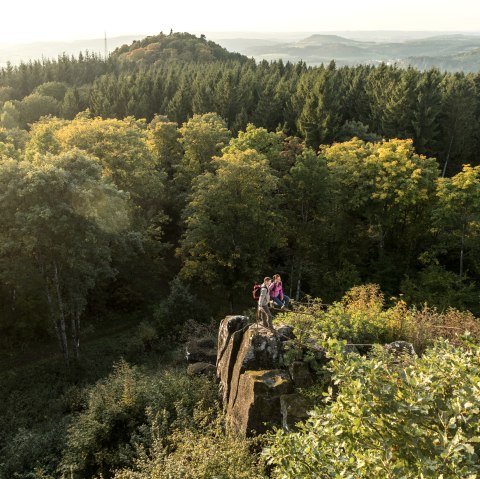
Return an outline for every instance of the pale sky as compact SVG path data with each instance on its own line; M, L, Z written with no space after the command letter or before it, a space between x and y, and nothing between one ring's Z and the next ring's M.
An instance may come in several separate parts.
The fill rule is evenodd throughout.
M127 34L154 34L164 31L212 32L240 31L245 32L320 32L340 30L387 30L480 31L480 0L324 0L140 0L136 1L90 0L73 1L65 0L4 0L0 8L0 43L10 43L101 38L106 30L109 37Z

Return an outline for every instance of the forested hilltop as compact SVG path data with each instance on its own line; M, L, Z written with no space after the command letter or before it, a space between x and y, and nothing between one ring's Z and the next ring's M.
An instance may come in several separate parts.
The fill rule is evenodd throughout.
M188 335L195 335L226 314L246 311L252 307L251 284L272 273L282 273L285 291L294 298L313 297L334 304L325 317L322 307L304 312L318 325L331 325L320 332L310 323L313 339L331 349L333 373L347 392L359 367L378 391L395 387L397 377L415 376L417 364L393 362L381 355L342 362L341 340L381 342L386 338L412 340L404 318L436 318L446 330L476 329L479 308L480 256L480 165L478 159L480 115L480 74L446 74L385 66L336 67L334 63L310 69L304 63L261 62L231 53L204 38L182 33L162 34L119 48L106 60L90 54L34 62L0 70L0 356L1 404L5 405L0 420L0 473L5 477L153 477L266 477L267 470L250 442L225 434L212 383L157 367L180 361L171 348ZM478 425L478 411L467 405L478 400L478 332L476 337L453 337L454 345L438 342L418 365L424 375L405 393L412 402L434 375L447 405L434 427L439 429L450 413ZM355 457L365 466L363 477L393 477L400 470L408 477L477 477L479 428L450 427L439 440L447 452L444 463L431 463L431 476L420 458L417 469L404 468L413 461L411 448L391 450L389 476L371 475L379 460L373 453L363 451ZM298 451L308 447L307 436L279 436L271 442L266 458L277 469L276 477L297 477L285 448ZM417 338L424 352L443 336L427 327ZM448 362L452 379L463 374L472 382L450 385L437 379ZM328 433L337 438L335 425L343 412L328 409ZM345 446L324 446L325 460L333 461ZM358 392L359 416L368 415L368 400ZM451 432L463 448L449 454ZM55 340L62 360L52 359L51 341ZM374 371L385 368L395 372L377 380ZM427 400L443 411L434 389ZM449 401L458 392L465 401L457 407ZM425 413L418 437L431 426ZM393 415L402 423L403 405ZM200 443L193 460L188 450ZM379 287L354 288L369 282ZM426 457L437 454L425 445ZM9 356L22 359L19 367Z

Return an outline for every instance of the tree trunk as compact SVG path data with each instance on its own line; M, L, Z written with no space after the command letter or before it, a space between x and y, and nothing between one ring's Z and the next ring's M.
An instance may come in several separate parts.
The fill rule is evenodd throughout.
M53 264L54 268L54 283L56 295L58 309L59 325L61 341L63 346L64 356L65 363L68 368L69 364L69 360L68 341L67 337L65 315L63 301L61 292L60 283L57 265L55 261Z
M302 264L301 262L299 263L298 272L297 286L296 295L296 301L299 301L300 297L301 285Z
M460 256L459 273L460 277L463 277L464 265L464 246L465 240L466 226L466 222L463 222L462 227L461 245Z
M38 268L45 282L45 293L49 312L56 335L59 342L60 349L62 353L66 365L68 368L68 345L67 341L66 334L62 334L62 332L57 316L53 298L50 289L51 279L47 273L46 269L45 264L40 257L35 255L35 259Z
M80 312L76 308L71 316L71 334L73 347L76 361L80 359L80 335L79 337L80 329Z
M52 297L50 293L48 284L46 284L45 289L45 293L47 300L48 307L50 315L53 325L59 344L63 356L65 361L68 356L68 350L65 349L65 344L62 340L62 336L57 319L57 315L55 314L55 310Z

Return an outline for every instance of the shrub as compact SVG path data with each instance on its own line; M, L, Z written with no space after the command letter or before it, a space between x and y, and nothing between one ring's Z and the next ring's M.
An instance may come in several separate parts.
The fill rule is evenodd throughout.
M134 445L143 435L143 425L148 422L148 417L159 415L164 418L164 435L171 425L181 417L184 422L192 416L194 408L200 403L207 407L215 402L216 392L211 382L204 378L190 378L183 372L172 370L150 375L121 361L116 366L112 374L106 379L97 383L89 392L85 410L76 416L68 430L67 443L61 467L64 472L69 474L73 471L83 477L91 477L99 474L106 478L110 477L113 470L131 465L134 457Z
M263 466L259 459L258 455L251 452L253 441L238 436L225 430L223 418L216 410L204 411L200 409L195 413L193 422L186 428L184 423L179 425L166 439L158 436L154 439L151 450L141 452L134 468L118 471L115 475L115 479L216 479L259 479L267 477L263 474ZM151 429L155 437L155 423Z
M423 308L409 307L403 300L399 300L392 306L386 309L383 295L377 285L366 285L352 288L341 301L327 307L318 299L312 300L309 304L301 306L295 311L282 316L281 320L293 326L299 342L303 342L308 339L322 340L324 336L345 340L351 343L384 343L399 340L405 340L413 343L418 352L422 351L436 339L447 338L455 343L459 343L458 339L465 331L470 331L475 339L480 340L480 323L469 311L463 312L452 308L440 312L425 305Z
M149 351L152 347L153 343L158 339L158 332L154 324L147 321L141 321L138 326L137 331L133 339L133 344L141 345L143 351Z
M38 426L29 428L19 427L15 434L10 437L7 443L1 452L0 477L5 478L11 477L22 478L33 477L31 471L35 468L43 468L50 471L55 470L64 442L66 426L67 420L63 419L56 422L53 420Z
M271 438L273 442L265 452L268 462L274 467L273 478L351 478L362 479L379 478L430 479L476 478L480 472L480 349L477 345L460 349L446 342L439 342L419 359L399 360L390 356L381 348L370 358L353 355L343 356L338 347L331 365L337 390L335 398L331 389L325 400L324 408L317 407L298 432L288 434L279 430Z

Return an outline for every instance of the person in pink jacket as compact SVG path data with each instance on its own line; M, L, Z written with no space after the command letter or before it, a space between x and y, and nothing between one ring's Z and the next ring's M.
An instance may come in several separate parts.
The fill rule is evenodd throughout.
M283 289L281 278L279 274L275 274L273 277L273 281L270 286L269 289L270 294L270 298L276 306L282 309L288 309L289 300L288 296L284 294Z

